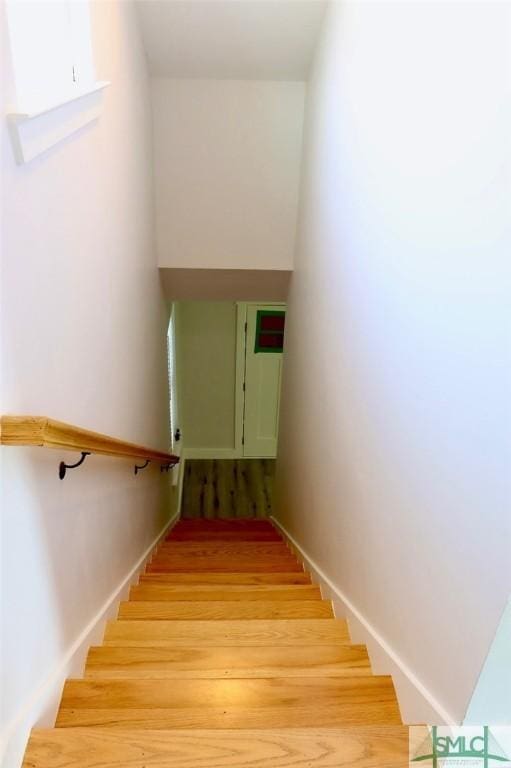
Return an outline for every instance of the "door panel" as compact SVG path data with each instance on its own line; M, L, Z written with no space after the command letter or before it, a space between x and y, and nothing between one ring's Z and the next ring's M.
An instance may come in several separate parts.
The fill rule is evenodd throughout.
M261 334L256 339L258 328L258 311L260 324L262 314L272 310L282 312L282 305L249 305L247 309L247 321L245 381L244 446L244 457L276 457L277 448L279 409L282 366L282 352L271 349L264 351L260 348Z

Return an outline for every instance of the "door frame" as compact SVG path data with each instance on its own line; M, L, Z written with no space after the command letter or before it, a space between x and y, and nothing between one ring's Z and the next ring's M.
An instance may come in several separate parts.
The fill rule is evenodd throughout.
M177 513L180 514L181 510L184 476L185 456L182 446L182 434L180 443L175 440L175 432L179 427L179 415L180 411L179 402L179 375L178 371L179 365L178 361L179 357L178 345L179 329L179 311L177 302L171 302L169 309L167 331L167 337L170 337L170 346L167 344L167 355L169 396L170 452L180 457L179 463L171 469L170 474L171 485L177 486Z
M245 373L246 339L247 313L248 302L236 302L236 357L235 380L235 453L237 458L243 458L244 413L245 401Z
M265 306L269 307L282 308L287 311L287 302L267 301L252 301L250 302L236 302L236 361L235 384L235 452L236 458L244 458L244 420L245 398L246 351L247 336L247 314L249 306Z

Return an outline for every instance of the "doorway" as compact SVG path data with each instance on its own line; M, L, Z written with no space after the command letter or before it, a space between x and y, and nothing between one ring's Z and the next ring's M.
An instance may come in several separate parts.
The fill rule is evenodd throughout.
M241 303L237 304L238 330L237 361L237 431L241 448L240 453L244 458L275 458L277 454L278 432L283 351L286 305L282 303Z

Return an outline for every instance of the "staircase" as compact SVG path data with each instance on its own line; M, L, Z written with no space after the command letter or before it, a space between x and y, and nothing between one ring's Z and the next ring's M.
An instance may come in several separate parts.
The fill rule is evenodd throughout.
M137 586L132 587L129 601L121 603L117 620L108 623L102 646L90 648L83 679L66 681L54 730L34 729L26 753L23 768L325 768L405 768L408 764L407 729L402 726L393 684L390 677L373 675L365 647L350 644L346 621L335 619L330 602L322 599L320 592L269 521L180 520L156 552Z

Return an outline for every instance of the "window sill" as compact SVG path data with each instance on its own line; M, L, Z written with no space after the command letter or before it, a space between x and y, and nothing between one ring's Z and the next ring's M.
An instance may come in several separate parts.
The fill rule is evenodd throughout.
M7 115L15 157L18 164L26 163L71 135L81 128L99 117L100 111L102 91L111 84L107 81L100 81L90 88L75 94L68 98L37 111L11 112Z

